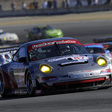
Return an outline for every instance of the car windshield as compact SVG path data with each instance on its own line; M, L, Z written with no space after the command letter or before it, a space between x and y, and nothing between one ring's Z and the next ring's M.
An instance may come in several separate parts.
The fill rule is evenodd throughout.
M100 48L85 48L87 49L89 53L93 54L100 53L105 53L104 49Z
M55 45L46 46L33 49L32 50L28 52L30 60L31 61L32 61L48 58L58 56L65 55L80 54L88 54L88 51L85 49L86 48L81 45L77 44L53 44Z

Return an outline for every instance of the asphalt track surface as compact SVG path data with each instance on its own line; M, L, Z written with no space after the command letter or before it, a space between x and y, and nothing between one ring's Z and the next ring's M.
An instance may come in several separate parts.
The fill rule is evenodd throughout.
M42 16L36 17L38 16L32 17L27 17L9 18L1 18L0 21L0 28L3 29L8 32L13 32L17 33L20 39L21 42L26 41L26 32L23 30L28 29L34 27L34 26L49 25L53 26L53 27L62 29L64 36L72 37L77 38L80 42L84 43L88 43L93 42L93 39L96 38L101 37L105 37L112 36L112 11L108 11L108 12L93 13L79 14L59 15L61 16Z
M112 112L112 88L108 88L110 89L104 89L100 90L94 89L96 90L81 91L58 94L53 94L41 96L30 97L22 96L18 96L6 98L1 98L0 96L0 112ZM69 20L69 15L64 15L64 18L68 17L68 21L62 20L59 21L58 18L53 16L52 19L54 18L58 19L56 21L52 20L51 21L51 23L47 21L50 21L49 19L45 21L38 22L37 19L41 19L44 17L36 17L16 18L1 18L0 21L0 28L10 32L16 32L19 36L21 41L25 41L25 34L24 29L33 27L35 25L42 25L49 24L57 28L61 28L63 31L65 36L68 36L75 37L83 43L87 43L92 42L93 37L94 38L108 36L112 36L112 13L110 12L105 12L101 13L97 13L87 14L76 15L76 14L70 18L72 20ZM74 20L72 17L76 16L74 17L78 16L79 18ZM34 22L31 22L30 18L34 20ZM87 19L86 15L87 16L89 17ZM23 21L24 19L24 22L20 22ZM97 14L97 19L96 17Z

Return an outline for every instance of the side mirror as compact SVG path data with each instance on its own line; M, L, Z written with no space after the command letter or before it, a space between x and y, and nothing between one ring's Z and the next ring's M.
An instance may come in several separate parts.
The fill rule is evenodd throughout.
M20 58L19 58L18 62L21 63L26 63L27 61L26 57L22 57Z

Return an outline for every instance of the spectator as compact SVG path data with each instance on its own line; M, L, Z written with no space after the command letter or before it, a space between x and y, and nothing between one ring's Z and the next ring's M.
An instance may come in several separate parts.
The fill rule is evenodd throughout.
M88 4L88 6L90 6L92 1L91 0L87 0Z
M111 0L107 0L105 4L110 4L111 2Z
M58 1L57 0L53 0L53 8L56 9L58 5Z
M48 8L52 8L52 2L49 0L48 3Z
M79 7L83 5L82 4L80 0L77 0L77 5L75 6Z
M66 0L63 0L62 3L62 8L66 8L67 4L66 6Z
M15 1L12 1L11 6L12 11L13 11L17 8L16 7Z
M26 10L27 6L27 5L23 0L22 5L22 10Z
M70 1L68 0L66 0L66 6L67 8L70 7Z
M2 11L2 4L0 2L0 11Z
M98 0L95 0L95 5L98 5Z
M48 4L47 0L44 0L42 4L44 10L45 9L46 9L48 5Z
M38 2L35 0L33 1L33 5L34 9L38 9Z

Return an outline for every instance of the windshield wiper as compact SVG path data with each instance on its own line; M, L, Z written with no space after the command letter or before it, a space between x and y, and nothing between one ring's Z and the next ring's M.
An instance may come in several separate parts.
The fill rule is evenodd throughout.
M57 48L60 54L60 55L64 55L63 54L56 42L54 43L56 44L54 44Z

